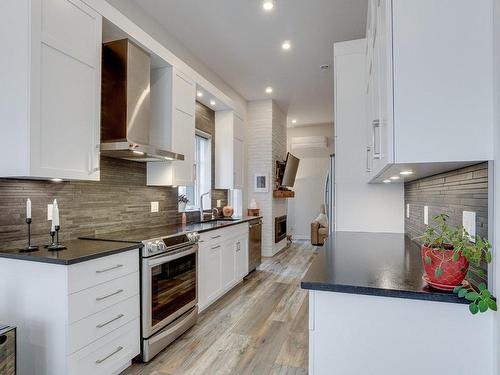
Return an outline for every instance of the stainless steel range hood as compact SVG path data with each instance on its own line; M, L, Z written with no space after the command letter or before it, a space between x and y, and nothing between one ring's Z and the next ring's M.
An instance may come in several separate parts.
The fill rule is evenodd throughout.
M150 72L151 60L150 55L127 39L103 43L102 58L101 122L101 155L117 158L143 162L173 160L184 160L184 155L153 146L150 141Z

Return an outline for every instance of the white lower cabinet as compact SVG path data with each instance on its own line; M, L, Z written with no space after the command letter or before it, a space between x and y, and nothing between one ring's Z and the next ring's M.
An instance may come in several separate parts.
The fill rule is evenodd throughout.
M200 311L205 309L240 282L248 273L248 223L244 223L207 232L201 234L199 245L199 307Z

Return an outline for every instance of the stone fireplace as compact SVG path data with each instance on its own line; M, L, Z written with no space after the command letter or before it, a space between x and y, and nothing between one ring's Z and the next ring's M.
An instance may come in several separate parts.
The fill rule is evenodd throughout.
M275 220L275 237L274 242L277 243L281 241L286 238L287 224L287 217L285 214L284 216L276 217Z

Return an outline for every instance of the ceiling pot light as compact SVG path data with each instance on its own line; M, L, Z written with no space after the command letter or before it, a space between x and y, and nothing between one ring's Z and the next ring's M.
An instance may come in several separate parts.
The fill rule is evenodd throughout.
M398 176L393 176L389 178L391 179L389 180L397 180L401 178Z
M211 106L215 106L216 104L217 103L213 100L211 100L210 103Z
M289 50L291 47L291 42L287 40L285 40L282 44L282 49L285 50Z
M413 174L413 171L408 170L406 171L402 171L401 170L400 175L409 175Z
M382 181L385 183L389 183L392 181L388 179L386 179Z
M199 98L203 97L203 93L200 91L197 92L197 97L201 97Z
M264 0L262 6L265 11L271 11L274 7L274 1L272 0Z
M272 87L266 87L265 92L269 94L273 92L273 91Z

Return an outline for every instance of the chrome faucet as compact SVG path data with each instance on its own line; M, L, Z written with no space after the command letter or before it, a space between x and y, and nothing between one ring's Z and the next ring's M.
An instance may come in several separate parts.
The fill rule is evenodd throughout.
M211 191L208 191L208 192L201 194L200 199L200 221L202 221L204 220L204 216L203 214L204 210L203 205L203 197L211 194Z

